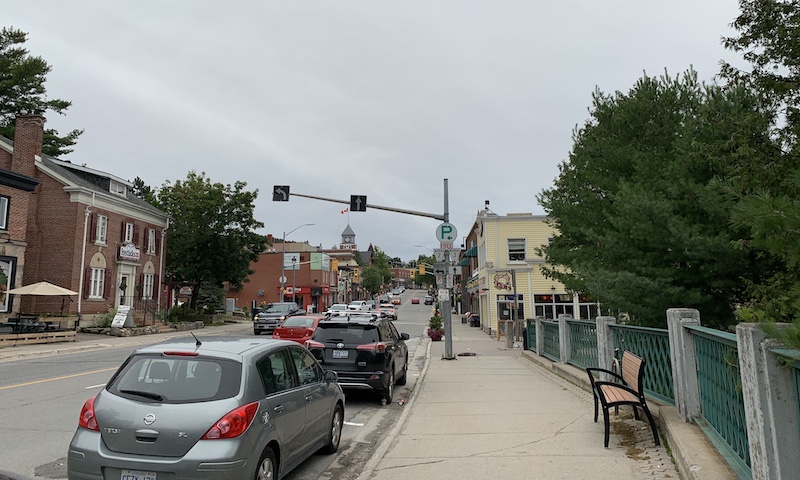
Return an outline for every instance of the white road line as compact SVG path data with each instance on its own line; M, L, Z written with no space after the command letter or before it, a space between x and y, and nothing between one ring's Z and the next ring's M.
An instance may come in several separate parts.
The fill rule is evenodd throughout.
M92 389L106 386L106 383L102 384L101 384L89 386L85 387L85 389Z
M365 425L362 423L344 422L344 425L353 426L362 427Z

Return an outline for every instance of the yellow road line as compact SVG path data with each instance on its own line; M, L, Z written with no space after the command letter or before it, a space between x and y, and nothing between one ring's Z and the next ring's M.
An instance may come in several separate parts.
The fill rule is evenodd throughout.
M0 387L0 390L22 387L27 386L43 383L54 381L62 380L71 378L99 373L116 370L119 367L112 367L110 368L80 373L47 379L40 380L36 381Z

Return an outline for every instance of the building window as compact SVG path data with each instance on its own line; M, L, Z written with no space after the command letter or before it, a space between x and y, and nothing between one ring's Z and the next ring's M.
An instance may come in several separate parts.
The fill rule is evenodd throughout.
M126 186L123 184L116 182L112 180L110 183L109 191L114 194L119 194L117 195L125 196L126 194Z
M142 300L148 300L153 298L154 282L154 274L143 274L142 279L143 284L142 287Z
M125 223L125 227L124 242L129 243L133 243L134 239L134 224L132 223Z
M107 235L108 217L103 215L97 215L97 222L95 234L95 238L97 243L101 243L105 244L107 241Z
M0 195L0 230L7 230L8 228L9 207L10 203L10 197Z
M524 261L526 257L526 242L524 238L510 238L507 240L508 252L508 262L515 262Z
M148 230L147 253L152 254L156 253L156 229L148 229Z
M105 289L105 268L92 268L91 271L90 287L89 294L89 298L103 298L104 293Z

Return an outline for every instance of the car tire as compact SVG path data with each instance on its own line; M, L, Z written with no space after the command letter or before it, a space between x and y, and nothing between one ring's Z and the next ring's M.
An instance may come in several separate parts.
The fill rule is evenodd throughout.
M266 447L263 452L258 463L257 469L255 473L254 480L269 480L278 478L278 466L275 454L271 447Z
M328 441L326 445L320 451L325 454L332 454L337 451L340 443L344 418L342 406L337 404L334 410L328 435Z
M393 397L393 393L395 381L394 370L394 365L392 365L389 372L389 376L386 388L383 393L382 400L382 405L388 405L392 403Z
M398 377L396 381L396 385L401 386L402 386L406 385L407 381L408 361L408 359L406 358L401 376Z

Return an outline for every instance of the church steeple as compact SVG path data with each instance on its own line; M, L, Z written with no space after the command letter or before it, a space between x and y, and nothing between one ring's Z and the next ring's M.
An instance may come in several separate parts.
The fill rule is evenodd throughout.
M355 234L348 222L348 224L341 235L341 240L340 249L345 250L356 250L355 238Z

